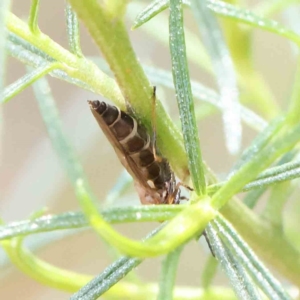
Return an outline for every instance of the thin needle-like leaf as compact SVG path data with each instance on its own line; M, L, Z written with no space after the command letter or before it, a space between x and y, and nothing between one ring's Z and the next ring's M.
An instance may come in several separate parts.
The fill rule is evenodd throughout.
M30 29L34 34L38 34L39 33L38 20L38 16L39 2L41 1L37 0L31 0L30 15L29 13L28 25Z
M3 240L19 236L23 236L43 232L47 232L65 229L87 228L90 225L82 212L69 212L64 214L52 215L46 215L31 221L32 220L27 220L15 222L6 225L0 226L0 240ZM106 221L113 224L115 223L142 222L151 222L171 219L183 209L183 207L177 206L161 205L163 206L151 206L121 207L99 210L99 213L101 213Z
M125 277L129 272L140 264L143 260L139 258L122 257L116 261L108 267L100 274L94 278L70 298L70 300L92 300L97 299L104 293L119 281ZM144 241L155 235L164 225L162 225L154 230L144 238Z
M292 170L294 170L300 168L300 163L299 159L298 159L294 161L290 161L293 159L297 152L296 151L292 151L283 156L283 158L279 161L277 166L270 168L261 173L258 177L258 179L261 179L278 175L282 175L286 172Z
M207 4L208 8L218 14L253 26L259 28L272 32L287 38L294 42L299 46L300 44L300 36L295 32L284 27L276 21L261 17L257 15L249 10L240 8L222 1L214 0L207 0Z
M48 63L44 64L30 72L25 75L13 83L6 87L1 96L1 100L0 103L5 103L9 101L12 98L21 92L37 80L47 74L56 69L60 69L60 63L54 63Z
M136 29L150 20L155 16L161 12L169 7L169 0L157 0L152 2L151 2L145 9L138 14L136 18L132 27L132 29ZM190 1L186 0L182 0L183 4L188 6L190 5Z
M270 299L279 300L289 300L291 299L282 287L278 280L276 280L263 264L260 261L257 257L245 242L241 238L231 225L223 218L219 215L216 220L213 221L214 226L216 226L221 237L232 250L238 259L248 271L259 286Z
M12 13L8 14L7 27L9 30L20 38L26 41L34 47L37 48L47 54L53 60L60 62L63 69L69 76L86 83L86 85L92 87L92 90L114 101L120 108L124 108L124 99L115 81L106 75L94 64L90 60L79 58L52 40L48 36L41 32L38 34L33 34L27 25Z
M238 78L241 87L247 91L247 92L241 94L241 99L246 102L252 99L258 104L259 102L259 107L265 114L271 116L278 112L277 104L276 106L271 92L262 80L258 73L253 71L251 66L252 71L248 72L244 75L240 75ZM185 32L187 43L187 54L189 61L201 66L204 69L212 74L212 70L210 62L205 50L197 36L186 28L185 27ZM146 26L142 29L145 31L155 39L165 45L168 33L164 28L164 16L157 15L151 23L151 26ZM129 12L131 19L134 19L137 14L144 8L138 3L131 4ZM236 47L238 51L243 51L240 47ZM249 51L247 45L244 50ZM243 67L240 71L244 72ZM157 32L161 33L158 36ZM249 37L249 34L245 34Z
M45 65L49 63L52 63L56 61L44 52L28 43L12 33L9 33L6 48L11 56L14 57L22 62L27 65L38 69L41 65ZM60 70L53 70L50 75L63 80L87 90L95 92L94 88L85 82L72 77L64 71Z
M85 177L82 167L73 150L62 130L59 115L53 98L51 92L51 90L46 79L42 78L33 85L34 92L40 109L40 111L48 131L49 136L51 140L53 146L62 162L67 173L73 185L76 186L76 182L81 179L84 183L88 185L85 181Z
M235 292L239 299L244 300L253 300L260 299L258 292L246 273L244 267L239 263L238 263L230 252L226 245L225 246L219 237L218 233L210 223L206 229L207 234L212 248L216 256L227 275Z
M268 177L261 179L256 180L251 182L244 187L243 190L244 191L250 190L254 188L272 185L273 184L298 178L300 177L300 168L297 168L292 170L284 172L283 173Z
M230 198L244 187L248 183L256 177L266 168L271 164L277 159L285 153L291 150L299 142L300 138L300 125L299 125L286 132L284 136L280 136L274 140L272 144L262 149L251 161L247 163L238 171L234 174L220 190L216 192L212 198L211 204L216 208L221 208Z
M230 54L219 25L215 17L212 13L206 6L206 1L200 0L192 0L192 9L203 41L210 55L214 70L218 87L222 109L223 123L227 148L231 154L235 154L239 151L241 143L242 132L240 108L239 103L239 96L236 77L233 63Z
M170 17L169 21L170 31L170 48L172 64L173 78L175 86L182 127L185 146L188 157L188 164L194 189L198 195L205 194L206 187L199 138L195 114L188 67L186 53L184 32L183 29L183 25L182 0L171 0L170 5Z
M176 277L176 273L178 266L180 255L184 247L185 246L181 246L176 249L168 254L163 261L161 271L159 283L159 291L158 295L157 300L172 300L173 298L173 291Z
M194 97L198 100L203 101L215 107L220 111L222 110L222 106L219 95L213 90L209 88L194 80L191 80L191 85ZM155 67L143 65L144 70L152 83L159 86L163 86L168 88L174 91L174 85L172 75L169 71ZM239 104L241 113L241 117L244 122L252 128L257 131L261 131L267 126L267 122L257 114L241 104ZM109 68L103 59L96 57L91 57L89 58L99 65L100 69L109 74Z
M214 106L219 110L222 111L222 106L219 95L213 90L199 83L194 80L191 80L191 85L194 97L198 99L206 102ZM174 89L173 81L170 72L155 67L145 66L144 68L147 74L151 81L159 85L162 85L171 89ZM240 105L241 116L244 122L256 130L262 131L267 125L267 122L255 113L246 107L242 105Z
M262 149L270 140L281 128L285 122L285 118L281 116L280 116L270 123L268 127L261 131L258 135L252 142L250 146L245 150L243 152L241 156L232 168L227 178L229 178L234 175L236 171L237 171L245 164L250 161L253 157L259 153Z
M57 61L45 52L38 48L33 45L12 32L8 31L8 41L7 46L6 44L7 49L11 55L24 63L29 64L27 65L32 65L37 68L39 64L47 62L52 62Z
M169 0L158 0L151 2L145 9L138 14L134 22L134 24L131 29L135 29L139 27L144 24L162 11L169 7Z
M80 45L80 39L79 26L77 16L75 12L74 12L69 4L67 4L66 7L66 13L67 33L70 51L74 54L79 57L83 57Z
M92 300L97 299L103 294L127 275L131 270L135 268L142 263L143 259L136 258L122 257L104 270L102 273L94 278L80 289L77 293L73 294L70 298L70 300Z
M185 28L185 36L187 41L190 41L186 45L186 49L189 60L200 66L206 71L211 72L211 65L209 59L201 42L193 32L187 28ZM167 25L166 27L167 19L161 13L152 19L151 26L146 26L141 29L145 32L155 40L167 47L169 32ZM128 15L130 19L134 21L136 17L144 7L143 3L140 1L135 1L129 3L128 10ZM156 33L159 32L159 34Z
M264 188L273 184L294 179L300 177L300 165L299 161L295 161L274 167L268 169L260 174L257 179L250 182L243 187L239 192L242 192L259 188ZM222 186L226 184L226 182L222 182L208 186L208 194L210 195L215 193ZM249 207L253 207L254 204L252 199ZM258 197L264 191L259 191L256 197Z

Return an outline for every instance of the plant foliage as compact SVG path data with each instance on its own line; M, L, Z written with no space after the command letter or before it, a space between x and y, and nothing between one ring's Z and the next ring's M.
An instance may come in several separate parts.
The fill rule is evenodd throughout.
M71 299L96 299L102 295L108 299L237 299L292 299L293 286L300 287L300 252L284 226L283 209L298 181L290 181L300 176L299 148L300 134L299 112L300 108L299 66L297 70L288 106L283 111L279 108L268 86L252 63L253 29L268 31L300 47L300 36L287 26L272 19L272 14L283 12L297 1L269 1L250 9L243 7L244 3L234 5L218 0L168 0L138 3L116 0L68 0L65 15L69 49L62 47L39 29L38 22L40 2L32 0L27 23L10 11L9 0L0 2L0 62L1 66L0 81L1 102L3 106L31 85L52 146L71 184L82 211L47 216L41 210L26 220L5 224L0 227L0 242L12 263L33 279L49 287L73 293ZM59 111L47 79L48 75L105 97L122 109L130 106L137 120L151 131L151 99L153 83L175 91L180 117L181 130L158 99L157 106L157 143L161 152L169 161L177 176L185 183L189 179L194 190L187 205L108 207L122 196L133 181L124 174L107 197L105 208L99 208L76 151L64 130ZM70 229L75 232L91 227L106 243L123 254L95 277L59 268L37 257L23 242L25 237L33 234ZM234 154L240 152L242 137L242 124L258 132L256 137L240 156L222 182L204 162L200 146L206 142L198 136L199 121L217 112L221 112L225 144L228 151ZM130 17L135 30L143 30L144 24L148 23L153 39L169 45L172 71L148 66L139 61L131 44L124 21ZM184 287L176 284L180 256L189 243L199 239L204 230L214 258L209 256L202 275L202 286ZM165 254L158 283L147 283L129 279L130 272L144 261ZM111 226L115 223L144 222L166 221L143 240L134 240L123 235ZM14 57L26 66L27 73L10 85L4 85L6 55ZM104 58L87 57L81 49L79 20L85 26ZM194 63L215 77L217 91L213 90L190 77L189 63ZM191 10L199 29L198 35L191 35L185 25L184 10ZM232 287L220 287L212 283L219 263ZM253 209L268 188L270 192L262 214L258 214ZM169 15L169 33L159 18L166 9ZM279 277L287 279L284 284L274 277L261 260L273 269ZM236 195L242 192L248 192L242 202ZM193 48L198 43L200 48Z

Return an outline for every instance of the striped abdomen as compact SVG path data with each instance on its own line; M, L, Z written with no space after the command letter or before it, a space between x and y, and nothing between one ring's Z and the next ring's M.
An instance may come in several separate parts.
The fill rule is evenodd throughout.
M139 192L142 203L153 203L157 204L164 203L173 203L178 197L173 193L177 193L176 185L173 173L170 169L168 162L163 158L156 160L153 151L153 142L143 126L138 124L136 120L125 112L120 110L116 107L100 101L89 101L91 109L100 126L114 147L121 161L125 167L134 178Z

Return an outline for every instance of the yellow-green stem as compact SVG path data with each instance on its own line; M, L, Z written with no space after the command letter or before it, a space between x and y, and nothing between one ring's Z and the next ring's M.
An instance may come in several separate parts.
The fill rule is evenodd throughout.
M98 46L101 50L115 76L119 86L125 98L132 106L137 115L150 130L150 125L151 115L151 104L152 88L132 48L126 29L122 20L112 18L111 15L98 5L96 1L90 0L83 1L79 0L69 0L70 3L80 19L82 20ZM156 108L157 116L158 145L162 152L169 160L174 170L181 178L185 178L188 174L187 163L182 137L179 131L158 101Z

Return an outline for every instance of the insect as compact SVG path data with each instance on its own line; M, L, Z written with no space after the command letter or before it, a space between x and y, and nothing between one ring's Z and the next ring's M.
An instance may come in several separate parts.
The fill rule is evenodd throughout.
M110 142L123 165L134 179L134 183L142 204L178 204L181 199L187 199L184 197L180 197L180 185L184 185L187 189L192 190L191 188L181 183L176 183L175 176L169 165L168 161L161 156L157 156L157 152L155 140L155 125L154 127L154 133L151 137L147 131L134 117L114 106L98 100L93 101L89 100L90 108L96 120ZM204 230L204 235L213 256L214 254L207 236ZM155 96L155 86L153 89L153 98L155 102Z
M121 162L133 178L138 193L142 204L178 204L180 197L180 183L176 184L175 176L171 169L167 160L161 156L157 156L157 150L155 140L155 127L154 130L154 136L150 135L142 124L138 123L136 119L125 112L114 106L101 101L96 100L94 101L88 101L92 112L99 125L112 145ZM153 98L155 102L156 95L154 86L153 91Z

